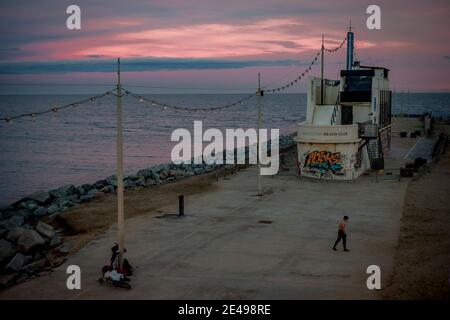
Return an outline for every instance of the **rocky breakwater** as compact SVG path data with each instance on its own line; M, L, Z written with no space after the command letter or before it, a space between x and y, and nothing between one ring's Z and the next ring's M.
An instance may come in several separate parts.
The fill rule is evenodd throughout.
M72 207L77 206L108 193L115 193L117 186L117 177L113 175L105 179L100 180L92 184L85 184L78 186L68 185L49 191L37 191L4 208L0 209L0 288L34 277L40 271L52 268L64 262L65 256L72 250L70 241L64 243L64 229L58 229L58 224L54 222L58 214ZM203 164L161 164L140 170L134 175L126 176L123 181L125 189L132 190L156 186L180 179L207 173L226 165ZM296 145L292 135L280 137L280 151L286 150ZM248 158L248 148L246 148L246 155Z

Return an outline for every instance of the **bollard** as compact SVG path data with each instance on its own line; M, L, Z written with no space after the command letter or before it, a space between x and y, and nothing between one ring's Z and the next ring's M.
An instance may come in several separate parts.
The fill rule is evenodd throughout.
M184 195L179 195L179 211L178 215L181 216L185 215L184 214Z

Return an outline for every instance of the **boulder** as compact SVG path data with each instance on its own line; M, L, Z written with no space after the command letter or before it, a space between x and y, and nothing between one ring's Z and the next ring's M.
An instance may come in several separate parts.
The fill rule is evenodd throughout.
M73 240L70 240L66 242L59 247L57 248L60 253L66 254L70 252L73 249L74 245L75 244Z
M84 184L80 187L83 189L84 193L85 193L92 189L93 186L90 184Z
M92 189L87 192L87 195L90 195L95 196L99 191L98 189L94 188Z
M157 184L157 181L154 180L150 178L151 179L146 180L145 186L152 186Z
M61 239L60 236L55 234L52 238L49 244L52 247L59 245L61 243Z
M60 211L60 207L57 203L53 204L49 207L47 209L47 213L50 215Z
M76 193L76 189L77 190L75 186L71 184L70 185L66 185L61 187L56 190L58 190L66 196L74 195L72 194Z
M106 178L106 180L108 185L118 186L117 185L117 177L116 175L112 175Z
M165 180L169 175L169 172L165 170L162 170L161 172L160 170L159 177L161 180Z
M2 208L1 212L2 218L3 220L8 219L17 213L17 210L12 206L7 206L9 207Z
M26 197L36 202L38 204L44 204L50 199L50 195L48 192L42 191L37 191L33 193L30 195Z
M32 258L30 256L26 256L20 253L17 253L10 261L6 267L6 270L9 272L19 272L22 268L25 265L29 262L30 262Z
M24 229L21 233L17 240L17 247L19 251L24 252L29 252L38 248L44 245L45 244L45 240L34 230L32 230Z
M53 227L41 221L39 221L35 228L38 233L50 239L54 236L55 233Z
M76 190L76 194L79 196L83 195L86 191L83 186L78 186Z
M125 178L133 181L139 180L137 179L140 178L136 175L131 175Z
M194 170L194 174L197 175L203 174L205 171L203 168L195 168Z
M150 178L153 174L152 170L148 168L146 169L142 169L138 171L136 175L139 177L144 177L146 179Z
M37 207L39 208L36 208L33 212L34 217L38 219L48 214L48 212L46 208L42 207Z
M65 197L65 193L62 193L61 190L56 189L54 190L49 191L50 196L53 198L61 198Z
M35 210L38 206L35 201L31 200L27 200L29 201L24 201L20 203L19 207L23 209L31 211Z
M75 203L79 202L79 197L78 195L74 193L74 194L71 195L66 198L66 200L70 202Z
M6 237L6 239L12 242L16 242L18 239L26 229L27 228L21 227L17 227L9 231Z
M128 189L135 188L136 186L136 184L134 183L135 182L129 179L125 179L124 182L124 188Z
M18 214L13 216L9 219L8 219L5 225L5 228L9 230L13 229L13 228L21 226L24 222L24 216Z
M9 259L16 253L14 249L14 247L12 243L4 239L0 239L0 264L2 264Z
M86 202L92 199L95 196L92 194L86 194L81 196L80 197L80 202Z
M169 176L172 176L176 178L180 178L184 177L185 173L185 171L177 169L173 170L170 170L169 172Z
M139 176L137 180L135 182L136 186L144 186L146 181L145 182L145 178L143 176Z
M93 188L98 189L104 188L103 187L108 185L108 181L105 179L101 180L100 180L96 182L93 186Z
M162 171L169 171L170 169L168 164L158 164L160 165L153 166L151 169L152 172L159 173Z

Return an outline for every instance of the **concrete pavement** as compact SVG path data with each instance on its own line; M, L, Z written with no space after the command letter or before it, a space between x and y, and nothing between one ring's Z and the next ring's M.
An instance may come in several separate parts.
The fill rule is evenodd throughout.
M131 282L133 289L129 291L96 282L102 266L108 263L111 245L115 241L117 232L115 227L91 242L50 274L0 292L0 299L230 299L378 299L379 294L366 288L366 267L375 263L381 267L383 283L391 273L395 249L398 239L401 215L407 182L394 180L375 183L374 176L363 176L354 182L322 182L310 180L297 180L292 171L281 171L277 177L263 177L264 196L256 197L256 169L248 168L226 180L220 179L217 190L185 198L186 216L182 218L157 218L162 212L153 212L126 220L126 239L127 257L137 268ZM349 215L348 240L349 253L343 252L341 243L337 252L331 250L337 234L337 224L344 214ZM71 291L66 288L66 267L72 264L80 265L82 272L82 289ZM400 141L405 150L397 149L395 156L404 156L410 146ZM163 209L162 213L176 213L176 198L174 204ZM271 223L260 223L263 219Z

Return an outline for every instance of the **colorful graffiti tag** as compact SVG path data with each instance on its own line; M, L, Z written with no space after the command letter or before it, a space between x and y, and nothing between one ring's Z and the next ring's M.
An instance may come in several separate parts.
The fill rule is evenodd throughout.
M306 155L304 163L304 167L311 169L316 170L322 173L328 173L330 172L334 174L338 174L342 170L341 157L340 152L333 153L326 151L312 151Z

